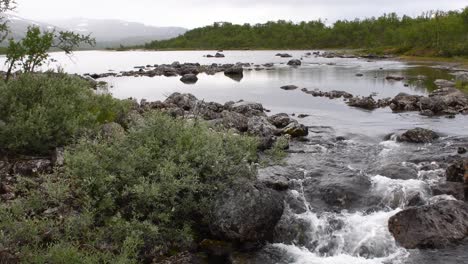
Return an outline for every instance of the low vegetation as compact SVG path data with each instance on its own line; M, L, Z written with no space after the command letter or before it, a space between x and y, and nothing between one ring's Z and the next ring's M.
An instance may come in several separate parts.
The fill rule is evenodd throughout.
M378 53L390 53L407 54L421 56L468 56L468 7L460 11L440 12L428 12L414 18L407 16L401 17L394 13L384 15L377 18L373 18L337 21L331 26L327 26L322 20L297 23L284 21L270 22L263 24L249 25L251 24L237 25L229 23L215 23L214 25L192 30L181 36L170 40L152 42L145 45L145 49L304 49L339 48L366 48Z
M96 128L101 124L114 121L127 112L130 106L127 102L117 100L106 94L98 95L92 90L89 82L78 77L65 74L48 72L43 74L23 74L7 83L3 81L0 82L0 148L15 153L38 154L47 154L56 147L67 145L72 142L74 138Z

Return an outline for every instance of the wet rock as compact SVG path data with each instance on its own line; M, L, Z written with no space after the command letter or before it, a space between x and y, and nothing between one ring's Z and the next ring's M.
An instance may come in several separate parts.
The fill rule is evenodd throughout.
M467 182L468 184L468 159L459 159L450 164L446 171L446 175L447 181L452 182L461 182L459 183Z
M443 195L450 195L459 200L465 201L465 193L463 184L458 183L454 182L445 182L447 183L442 183L435 186L432 186L432 192L434 196Z
M198 77L194 74L190 73L191 74L186 74L182 76L181 81L182 82L188 84L193 84L197 82L198 81Z
M405 79L405 77L396 75L390 75L386 77L386 80L389 80L400 81Z
M294 121L284 128L282 132L284 134L289 135L294 138L300 137L304 137L308 135L309 133L308 129L305 125L301 124L296 121Z
M292 118L290 118L288 114L284 113L281 113L268 117L268 121L278 128L284 128L294 121Z
M301 246L304 246L313 241L312 232L311 234L310 229L311 223L305 219L296 217L294 215L285 213L274 229L274 242L276 243L293 244Z
M468 234L468 204L461 201L442 201L437 203L420 207L412 207L397 214L389 219L389 230L400 245L408 249L423 248L442 248L453 242L462 241Z
M373 173L393 179L399 179L404 180L417 179L418 175L418 171L414 168L402 165L403 164L390 164L381 167L374 171Z
M289 187L289 183L290 179L299 179L303 178L304 174L303 172L292 167L273 166L271 167L263 168L258 170L257 178L259 182L263 183L268 187L280 191L287 190Z
M401 93L396 96L396 97L392 99L390 103L390 107L394 112L407 111L419 111L420 109L419 104L418 104L421 97L422 96L410 95L405 93Z
M253 116L248 119L248 130L247 132L251 135L258 136L260 139L260 149L266 149L271 148L274 142L274 138L278 133L278 129L269 122L266 117L262 116Z
M350 106L364 109L369 110L373 110L377 108L377 103L371 96L367 97L354 97L350 99L347 103Z
M463 154L467 153L467 149L463 147L459 147L457 151L458 154Z
M416 128L407 131L397 138L399 142L420 143L430 143L439 138L439 135L435 132L434 131L422 128Z
M409 207L416 206L422 206L426 204L426 203L423 198L422 198L420 193L415 193L409 198L407 204L405 205Z
M287 65L292 66L301 66L302 62L301 61L297 59L292 59L294 60L290 60L287 64Z
M286 90L294 90L298 89L298 87L294 85L288 85L280 87L281 89Z
M217 52L214 57L217 58L223 58L226 56L224 54Z
M14 164L13 169L14 174L25 176L36 176L40 174L47 173L51 173L52 171L52 164L51 160L47 159L31 159L29 160L24 160L18 161Z
M215 202L212 219L210 222L210 230L213 235L221 239L236 242L252 244L252 246L260 246L266 242L272 240L273 236L272 231L282 216L284 208L282 197L279 193L261 184L254 184L246 182L242 182L229 187Z
M441 79L437 79L439 80L435 80L434 83L437 87L442 88L453 87L451 88L455 87L455 82L454 82L447 80Z
M222 114L222 120L224 127L228 128L234 128L241 132L247 132L248 128L248 118L240 113L227 111L223 111Z

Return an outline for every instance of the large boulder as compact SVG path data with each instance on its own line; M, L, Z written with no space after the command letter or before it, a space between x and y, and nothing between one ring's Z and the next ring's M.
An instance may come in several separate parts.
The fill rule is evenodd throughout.
M369 110L373 110L377 108L378 108L377 102L370 96L368 97L356 97L350 98L348 102L346 103L350 106L364 109Z
M268 121L278 128L283 128L287 126L294 121L292 118L290 118L288 114L284 113L280 113L272 116L268 117Z
M418 104L421 97L421 96L414 95L410 95L405 93L400 93L390 101L390 107L394 112L409 111L416 111L420 110L419 104Z
M468 183L468 159L459 159L450 164L446 171L446 175L447 181L452 182L457 182L461 183L465 182Z
M435 132L434 131L422 128L416 128L407 131L397 138L399 142L420 143L430 143L439 138L439 135Z
M221 239L246 244L250 244L253 246L259 246L268 241L272 241L274 228L282 216L284 208L283 200L281 194L261 184L255 184L248 182L241 182L226 189L224 193L216 199L210 224L210 228L212 235Z
M264 112L264 108L263 108L262 104L253 102L242 101L233 104L229 106L229 110L242 114L248 117L257 116L266 116Z
M295 121L293 122L292 122L283 129L282 133L288 135L289 135L294 138L299 137L304 137L308 135L309 133L308 129L305 125L301 124L296 121Z
M251 135L256 136L260 138L260 149L268 149L273 145L275 136L278 134L278 129L268 121L266 117L262 116L253 116L248 119L248 130L247 132Z
M247 132L248 128L248 118L240 113L227 111L223 111L222 114L223 127L230 129L231 128L237 129L240 132Z
M181 108L186 111L192 110L197 104L198 100L195 96L191 94L188 94L172 93L165 101L166 104L171 104L175 105L180 108Z
M447 200L433 204L420 207L412 207L400 212L389 219L389 230L400 245L408 249L423 248L441 248L453 242L462 240L468 236L468 204L461 201Z
M243 71L244 71L242 66L233 66L229 68L227 68L224 72L224 74L229 76L236 75L243 75Z

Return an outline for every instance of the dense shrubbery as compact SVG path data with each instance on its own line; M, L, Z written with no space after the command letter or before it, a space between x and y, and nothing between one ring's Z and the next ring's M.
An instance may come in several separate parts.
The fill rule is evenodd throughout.
M81 140L67 151L64 169L54 175L42 176L39 181L21 177L17 192L22 195L10 204L0 203L0 246L18 253L22 263L140 263L188 246L203 233L203 228L210 218L210 208L213 197L238 178L254 178L256 169L251 164L257 160L257 141L252 138L213 131L197 121L175 119L159 113L152 113L145 117L145 121L130 128L124 135Z
M406 16L398 17L395 13L384 15L380 17L361 20L357 19L352 21L345 20L335 22L330 28L321 21L302 22L297 24L291 22L281 21L252 25L248 24L240 25L234 25L230 23L216 23L212 26L194 29L179 37L169 40L151 42L144 47L150 49L240 49L244 48L261 49L301 49L324 48L380 48L399 53L409 52L418 55L442 55L446 56L463 55L468 55L468 7L462 11L440 12L429 12L415 18Z
M101 123L113 121L126 111L129 107L128 103L114 99L109 95L96 95L87 81L76 77L61 73L46 73L44 74L22 74L18 78L7 83L0 81L0 147L13 152L44 154L55 147L65 145L81 132L94 128Z

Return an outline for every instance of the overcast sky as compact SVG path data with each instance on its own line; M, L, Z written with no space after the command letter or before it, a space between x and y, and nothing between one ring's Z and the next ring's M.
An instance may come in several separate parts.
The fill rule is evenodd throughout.
M330 23L338 19L350 19L377 16L384 13L395 12L399 14L418 15L423 11L434 10L449 10L460 9L468 5L468 0L208 0L59 0L17 0L18 6L16 13L20 16L41 21L48 21L59 19L75 17L92 18L111 18L143 23L158 26L180 26L190 28L202 26L218 21L227 21L235 23L256 23L280 19L296 21L311 20L320 18L325 19Z

